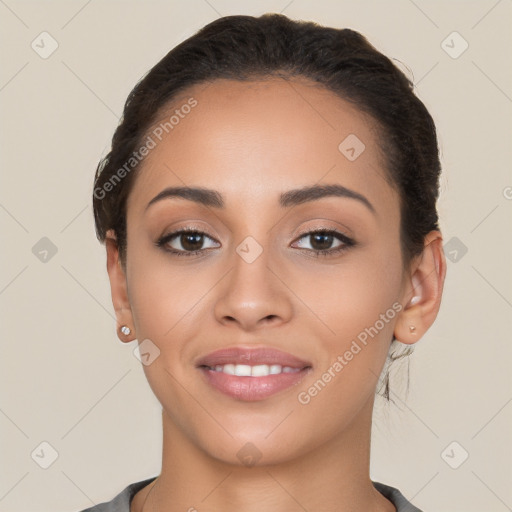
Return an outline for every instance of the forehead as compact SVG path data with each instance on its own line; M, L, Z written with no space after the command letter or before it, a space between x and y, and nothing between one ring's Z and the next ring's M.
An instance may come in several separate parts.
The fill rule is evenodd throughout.
M225 199L226 206L240 207L261 206L262 201L269 202L273 198L277 206L277 196L286 190L321 183L337 183L360 192L377 203L396 198L387 180L375 122L351 103L309 80L272 78L265 80L243 82L230 80L217 80L208 84L198 84L188 89L172 102L148 132L153 147L140 166L128 203L128 210L140 210L166 186L200 186L219 190Z

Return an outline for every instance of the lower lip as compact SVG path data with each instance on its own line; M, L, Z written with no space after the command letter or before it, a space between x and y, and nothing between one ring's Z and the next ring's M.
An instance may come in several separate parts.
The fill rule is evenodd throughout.
M233 398L244 401L256 401L265 399L281 391L296 385L300 382L311 369L310 367L302 369L298 372L290 373L283 373L259 377L252 377L246 376L242 377L212 370L205 367L198 368L205 376L209 384L221 392Z

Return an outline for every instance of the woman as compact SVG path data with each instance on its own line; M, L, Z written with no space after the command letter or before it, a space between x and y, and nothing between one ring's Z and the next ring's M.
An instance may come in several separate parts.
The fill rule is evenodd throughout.
M163 434L162 470L159 476L129 485L111 501L87 510L145 512L193 510L230 511L418 511L396 488L369 479L370 435L375 393L386 361L396 358L396 344L406 344L406 355L433 323L439 310L446 268L436 208L440 167L434 121L414 93L410 81L360 34L268 14L260 17L232 16L217 19L169 52L131 91L110 152L98 166L94 188L94 207L97 235L106 246L108 270L119 338L126 343L136 339L147 380L162 406ZM385 395L389 400L389 378L385 375Z

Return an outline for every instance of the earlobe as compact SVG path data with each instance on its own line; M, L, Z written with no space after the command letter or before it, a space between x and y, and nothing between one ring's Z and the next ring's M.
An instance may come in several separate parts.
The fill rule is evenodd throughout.
M107 257L107 270L110 283L112 300L116 316L116 320L117 326L116 330L119 338L122 342L129 342L135 340L134 324L127 289L126 275L119 258L119 251L116 237L113 230L108 230L105 242Z
M423 252L418 258L418 262L412 265L412 273L409 280L409 285L404 293L404 299L405 305L396 321L394 335L397 340L406 344L416 343L423 336L433 323L439 311L446 272L446 261L443 250L441 233L437 230L429 233L425 239L425 244Z

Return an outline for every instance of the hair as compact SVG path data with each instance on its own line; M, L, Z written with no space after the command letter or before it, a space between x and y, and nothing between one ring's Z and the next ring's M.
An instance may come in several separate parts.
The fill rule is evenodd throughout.
M441 168L434 121L422 102L413 92L414 85L392 61L373 47L364 36L354 30L325 27L312 22L291 20L282 14L267 14L257 17L239 15L222 17L210 23L171 50L136 84L126 100L122 118L113 136L111 150L97 165L94 183L93 206L97 238L104 243L108 229L114 229L122 265L126 263L126 203L140 164L132 157L141 146L149 130L168 109L173 100L193 85L224 79L247 81L278 77L287 79L304 78L316 83L354 105L375 120L387 179L398 192L400 199L400 242L404 265L407 269L415 256L423 253L425 236L432 230L439 230L436 206ZM391 362L411 354L414 347L408 346L403 351L394 351L397 339L393 336L388 358ZM389 372L385 378L384 397L389 401ZM128 161L132 168L125 169Z

